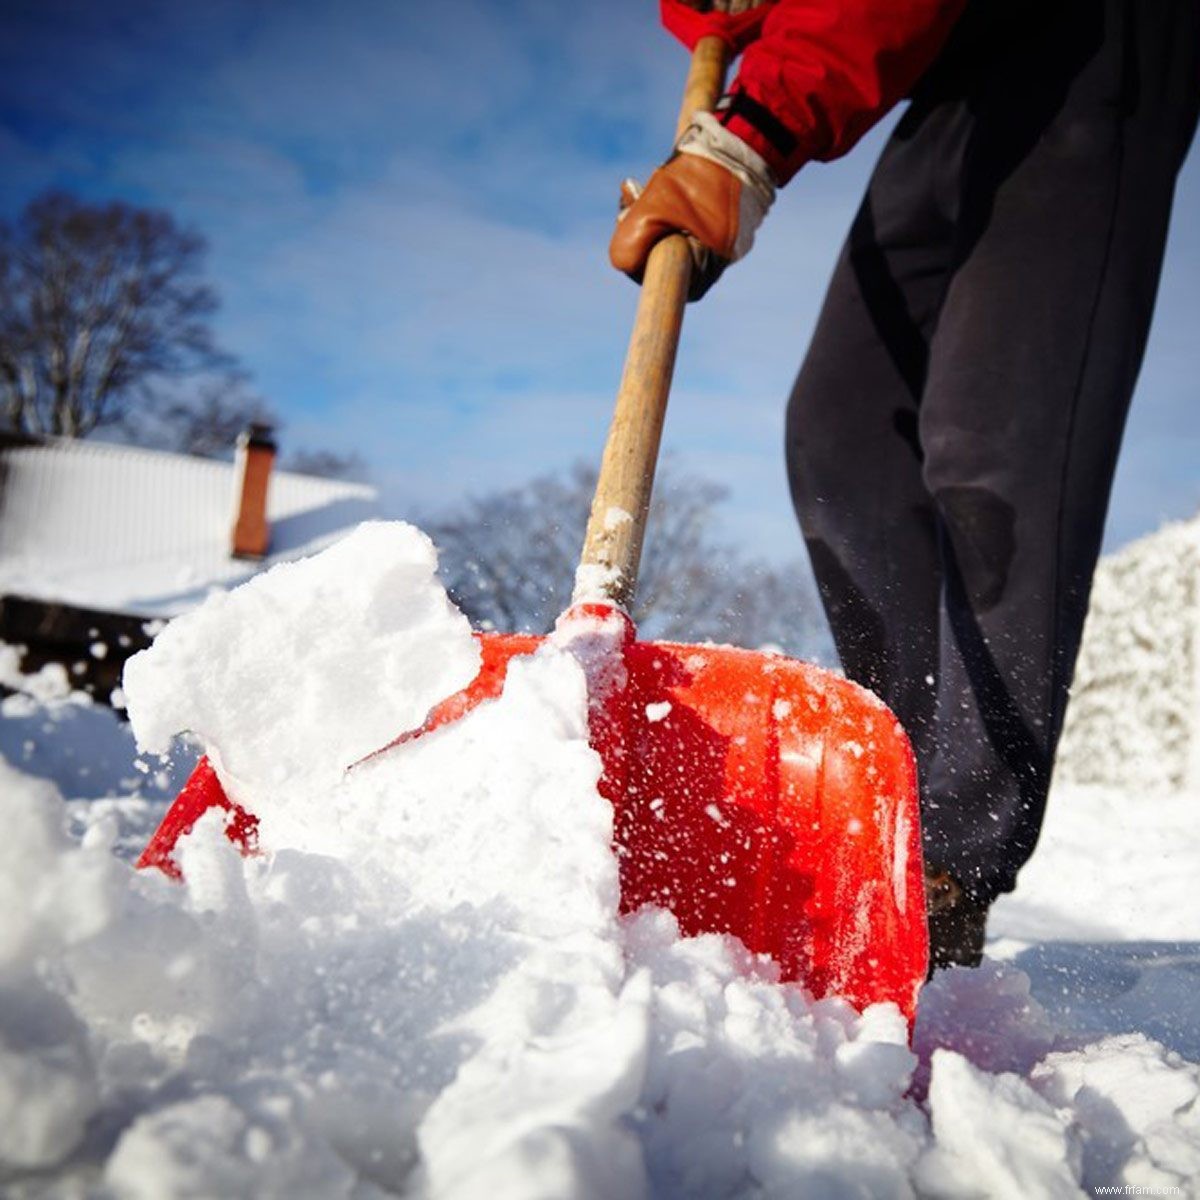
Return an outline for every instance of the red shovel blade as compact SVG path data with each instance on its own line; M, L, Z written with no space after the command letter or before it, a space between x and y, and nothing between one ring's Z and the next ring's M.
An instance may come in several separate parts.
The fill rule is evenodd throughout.
M892 714L874 696L832 672L787 658L725 647L633 641L631 625L624 649L626 688L592 703L591 741L604 763L601 791L614 804L616 849L620 858L623 912L651 902L670 909L685 935L725 931L779 962L784 978L801 981L815 996L842 995L858 1007L893 1000L912 1022L928 958L915 767L907 739ZM214 803L233 812L228 835L246 850L255 849L256 820L227 799L213 769L202 759L137 863L179 874L171 856L176 840ZM479 634L482 668L470 686L433 709L423 728L401 736L394 745L459 717L501 691L509 659L534 652L545 639L531 636Z

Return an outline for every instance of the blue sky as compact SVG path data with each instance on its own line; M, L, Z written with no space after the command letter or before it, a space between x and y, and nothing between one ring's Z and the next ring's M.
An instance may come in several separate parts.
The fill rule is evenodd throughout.
M223 298L217 330L286 423L286 442L361 452L395 512L410 516L583 459L598 460L635 302L634 289L606 266L607 237L620 176L647 172L668 146L686 54L659 29L653 1L455 0L326 3L208 0L205 4L4 0L0 21L0 210L10 215L46 185L166 207L209 237L209 276ZM830 267L883 137L881 128L840 163L808 169L782 195L753 255L688 315L664 447L678 465L726 483L734 493L722 532L755 552L786 559L801 551L786 491L781 448L783 404L806 343ZM1156 324L1134 407L1110 516L1110 546L1200 506L1200 338L1200 171L1194 154L1181 179Z

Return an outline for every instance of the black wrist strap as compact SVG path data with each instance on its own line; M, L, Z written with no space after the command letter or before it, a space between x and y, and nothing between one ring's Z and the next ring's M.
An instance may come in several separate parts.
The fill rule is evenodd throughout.
M797 147L797 138L770 110L742 90L736 90L721 97L715 108L715 113L722 124L727 126L732 118L739 118L755 128L778 153L785 158L792 154Z

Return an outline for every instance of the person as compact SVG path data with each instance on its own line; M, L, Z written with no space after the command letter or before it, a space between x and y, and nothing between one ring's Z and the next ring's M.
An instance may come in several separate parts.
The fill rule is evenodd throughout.
M919 767L932 968L980 962L988 907L1012 888L1038 839L1124 423L1149 331L1176 179L1194 133L1200 101L1200 0L777 0L714 114L699 114L643 191L630 190L609 251L614 265L637 279L654 242L672 232L688 233L698 257L693 299L706 292L726 264L746 254L776 191L808 163L838 157L905 95L911 101L885 144L838 260L786 413L786 460L794 504L844 669L890 704L912 740Z

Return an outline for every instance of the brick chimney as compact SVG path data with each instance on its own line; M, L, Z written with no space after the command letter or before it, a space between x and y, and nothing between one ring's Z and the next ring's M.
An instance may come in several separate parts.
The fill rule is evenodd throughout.
M267 518L267 500L270 477L277 447L271 436L271 427L263 424L252 424L237 438L235 462L235 509L230 551L234 558L261 560L267 553L270 537L270 530Z

